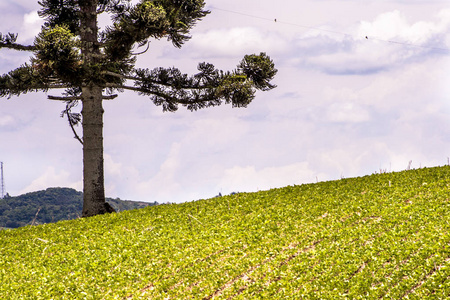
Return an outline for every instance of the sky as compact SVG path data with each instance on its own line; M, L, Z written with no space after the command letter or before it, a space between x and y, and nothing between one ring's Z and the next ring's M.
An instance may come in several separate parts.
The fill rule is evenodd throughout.
M178 203L228 194L232 192L250 192L292 185L369 175L375 173L447 165L450 157L450 4L447 0L284 0L206 0L206 6L212 12L191 31L192 39L179 50L166 40L152 41L148 52L138 57L137 67L148 68L176 66L186 73L195 74L198 63L206 61L221 69L233 70L245 54L265 52L272 58L279 72L274 80L277 88L268 92L257 92L256 97L247 108L233 108L227 105L191 112L181 107L176 113L164 113L147 98L131 92L123 92L114 100L104 102L104 133L105 187L107 197L162 203L169 202ZM59 117L66 104L48 99L46 93L31 93L18 97L0 99L0 159L4 164L4 181L7 192L12 196L53 187L70 187L82 191L82 147L73 135L66 119ZM42 23L37 15L38 3L31 0L0 0L0 32L18 32L20 43L31 44ZM0 53L0 73L5 73L28 61L31 54L2 49Z

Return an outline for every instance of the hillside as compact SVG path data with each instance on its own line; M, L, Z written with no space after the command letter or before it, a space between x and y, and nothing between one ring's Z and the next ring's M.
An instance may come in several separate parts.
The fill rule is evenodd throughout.
M235 195L174 205L161 205L120 213L0 231L0 299L272 299L448 299L450 295L450 167L446 166L294 186L255 193L241 193Z
M0 227L15 228L32 224L41 224L60 221L61 220L70 220L78 218L81 214L83 202L83 194L73 189L67 188L49 188L45 190L29 193L14 197L7 197L4 199L0 199ZM107 200L117 211L121 211L145 207L158 204L156 203L151 203L130 201L117 199L107 198Z

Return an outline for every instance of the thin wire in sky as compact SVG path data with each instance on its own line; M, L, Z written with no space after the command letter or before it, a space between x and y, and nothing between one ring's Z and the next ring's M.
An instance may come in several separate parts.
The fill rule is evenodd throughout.
M263 17L245 13L235 11L226 9L219 8L214 6L211 6L212 9L222 11L239 15L263 20L295 27L298 27L306 29L314 30L336 34L344 36L356 38L357 36L350 34L338 31L330 30L312 26L308 26L290 22L283 21L276 18L271 18ZM367 35L362 37L357 38L364 38L368 40L374 40L389 43L402 45L412 47L435 50L450 52L450 48L432 47L426 46L410 43L388 40L377 37Z

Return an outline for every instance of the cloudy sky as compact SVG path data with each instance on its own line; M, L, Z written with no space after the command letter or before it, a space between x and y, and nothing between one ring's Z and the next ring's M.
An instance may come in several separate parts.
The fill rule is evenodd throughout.
M186 73L195 73L198 62L208 61L223 69L233 69L245 54L265 52L273 59L279 72L275 80L278 87L270 92L259 92L255 100L245 109L225 106L194 112L181 109L175 113L163 113L146 98L129 92L122 93L116 100L104 103L105 184L107 196L130 200L184 202L239 191L254 191L289 185L368 175L382 170L397 171L406 169L411 160L411 168L446 165L450 154L450 3L446 0L282 0L207 0L207 6L212 12L192 32L192 39L181 49L175 49L167 40L152 42L149 51L137 60L140 67L176 66ZM9 99L0 99L0 159L4 164L6 191L13 195L59 186L82 189L82 150L65 119L59 118L65 104L47 99L42 92ZM18 32L20 42L31 43L41 24L36 12L40 8L35 0L0 0L1 19L0 32ZM28 54L2 49L0 53L0 72L4 73L28 61Z

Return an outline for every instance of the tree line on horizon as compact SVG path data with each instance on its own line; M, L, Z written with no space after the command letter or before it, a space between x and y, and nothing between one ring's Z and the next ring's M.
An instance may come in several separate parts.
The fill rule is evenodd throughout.
M0 228L16 228L28 225L36 225L55 222L63 220L71 220L79 218L82 210L83 202L83 193L70 188L48 188L48 189L16 196L8 196L0 200ZM120 211L143 208L149 206L159 205L159 202L147 202L124 200L117 198L106 198L106 200L116 211Z

